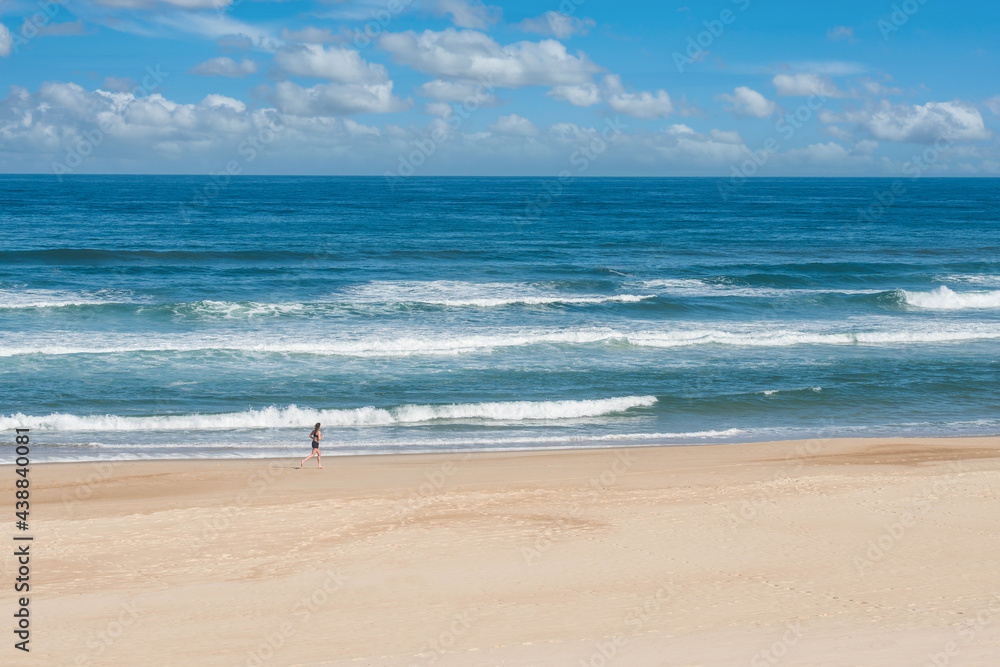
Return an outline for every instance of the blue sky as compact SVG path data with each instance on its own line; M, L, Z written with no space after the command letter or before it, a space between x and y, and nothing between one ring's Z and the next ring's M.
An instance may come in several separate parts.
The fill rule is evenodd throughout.
M811 3L744 0L668 3L573 0L488 4L475 0L253 1L249 0L4 0L0 13L0 171L43 173L419 174L724 176L735 179L756 175L1000 175L1000 56L1000 3L924 0Z

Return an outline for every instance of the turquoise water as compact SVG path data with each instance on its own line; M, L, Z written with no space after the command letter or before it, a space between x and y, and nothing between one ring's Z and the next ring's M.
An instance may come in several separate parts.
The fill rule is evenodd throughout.
M407 179L389 186L382 178L245 178L219 184L200 177L2 177L0 184L0 428L30 427L36 460L169 457L306 455L311 424L324 422L326 453L342 453L720 442L821 436L994 434L1000 431L1000 259L999 181L991 179L909 179L904 194L872 220L860 216L892 182L878 179L752 179L724 201L712 179L581 179L554 189L546 179Z

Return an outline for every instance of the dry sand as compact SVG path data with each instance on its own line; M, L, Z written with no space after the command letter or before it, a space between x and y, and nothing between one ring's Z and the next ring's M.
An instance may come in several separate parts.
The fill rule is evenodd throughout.
M924 439L907 438L462 455L325 457L325 470L296 469L297 459L45 464L32 467L32 652L13 651L10 630L0 663L34 665L462 665L808 666L1000 665L1000 438ZM3 465L0 492L13 509L13 469ZM9 592L16 564L9 554L3 559L3 586Z

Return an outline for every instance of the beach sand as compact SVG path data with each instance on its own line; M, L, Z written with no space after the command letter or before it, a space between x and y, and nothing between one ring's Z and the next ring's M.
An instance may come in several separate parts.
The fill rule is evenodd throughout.
M561 665L712 666L749 665L870 666L1000 665L1000 438L826 440L729 445L474 454L324 457L324 470L296 468L298 459L39 464L32 467L31 654L3 647L4 664L67 665ZM1 467L0 492L13 510L13 469ZM14 582L16 564L5 548L3 587Z

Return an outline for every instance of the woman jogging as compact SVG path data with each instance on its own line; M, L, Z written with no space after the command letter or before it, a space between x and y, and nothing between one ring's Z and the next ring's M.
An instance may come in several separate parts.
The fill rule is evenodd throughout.
M320 428L321 428L321 423L316 423L314 428L310 435L312 446L312 453L300 462L300 468L302 468L305 462L315 456L317 459L319 469L322 469L320 453L320 442L323 438Z

